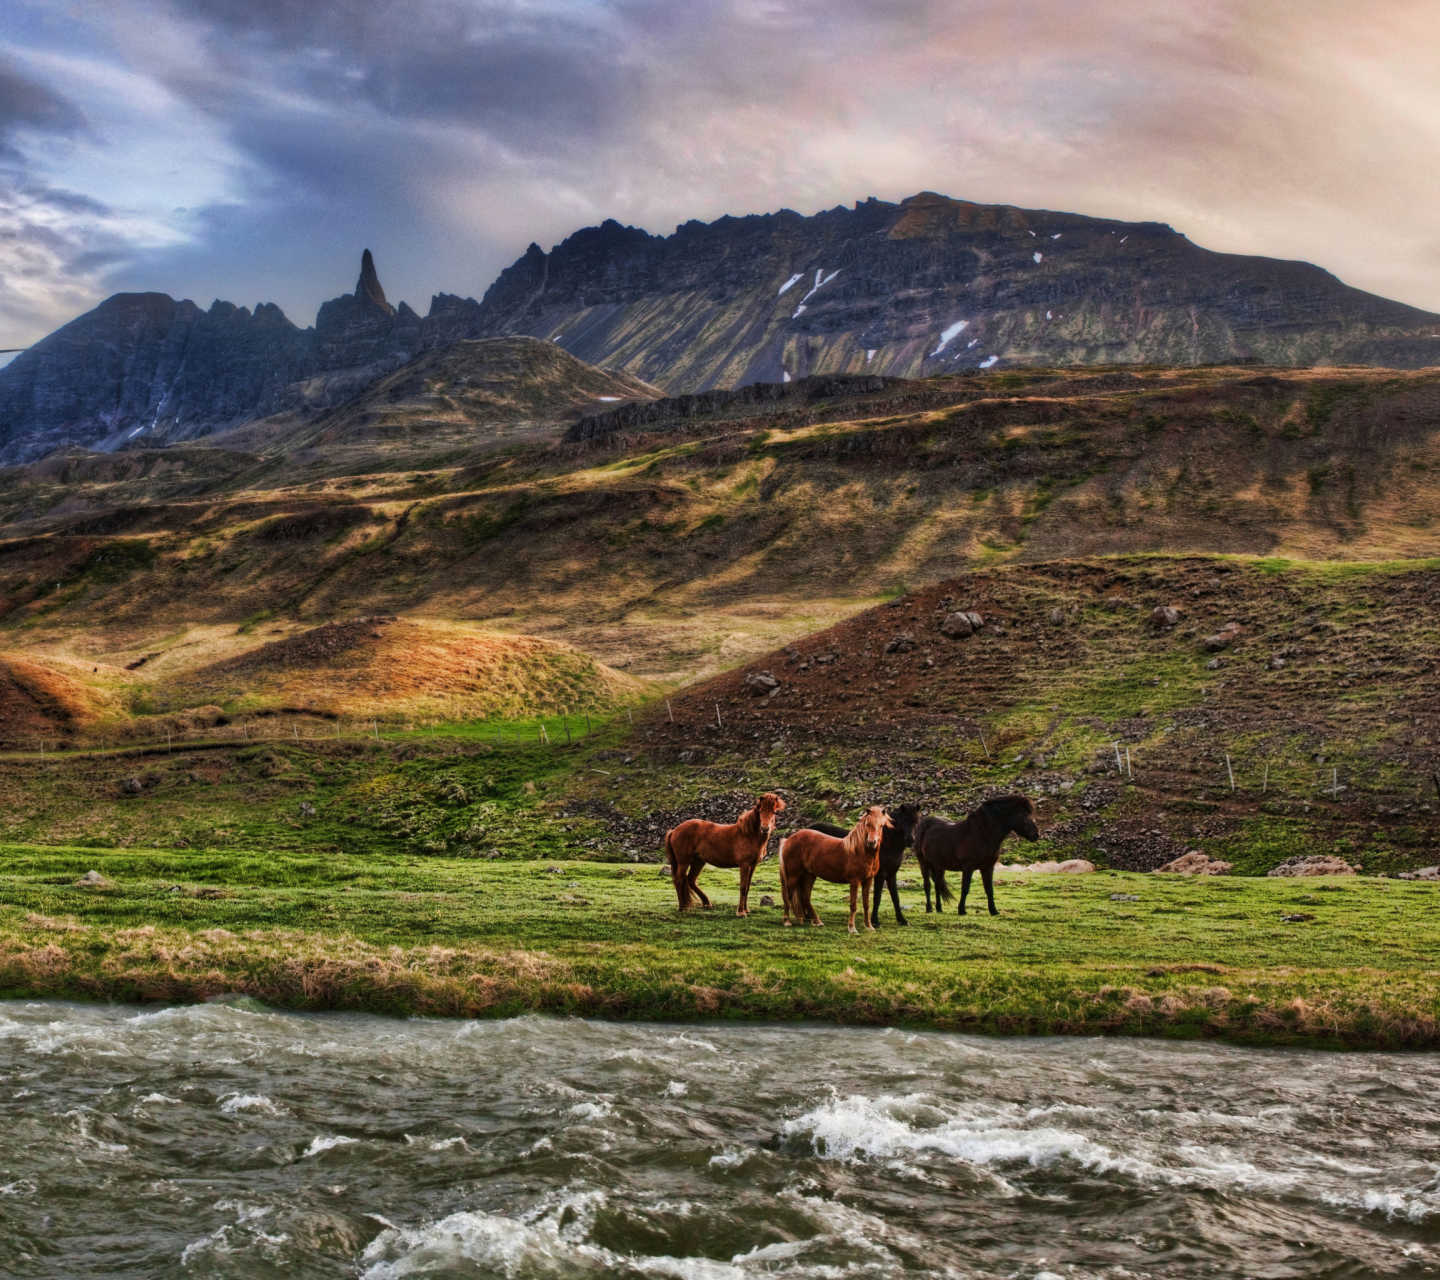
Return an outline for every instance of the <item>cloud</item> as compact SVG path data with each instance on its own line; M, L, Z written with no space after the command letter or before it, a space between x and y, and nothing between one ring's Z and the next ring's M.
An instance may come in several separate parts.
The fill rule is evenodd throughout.
M1170 222L1207 247L1315 260L1352 283L1440 310L1440 170L1415 161L1440 145L1440 13L1427 0L1176 0L745 0L329 0L96 0L80 17L22 0L8 61L20 87L0 90L0 129L13 117L31 187L86 194L110 212L105 216L44 206L52 235L109 222L122 248L92 276L95 288L132 287L249 302L272 298L305 324L319 302L351 284L360 247L375 248L387 292L421 307L440 288L476 294L534 238L546 246L605 216L664 232L683 220L791 207L807 212L874 194L894 200L924 188L976 199Z

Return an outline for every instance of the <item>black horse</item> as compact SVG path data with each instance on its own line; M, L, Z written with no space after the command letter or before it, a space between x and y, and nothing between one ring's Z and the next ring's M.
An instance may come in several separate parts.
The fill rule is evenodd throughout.
M943 911L943 903L954 896L945 882L945 871L960 871L963 875L958 913L964 916L973 873L980 872L991 916L998 915L993 890L993 873L1003 841L1012 832L1031 842L1039 838L1032 801L1021 795L1008 795L985 801L956 824L935 816L928 816L919 823L914 834L916 855L924 880L927 914L931 911L931 879L936 881L935 911Z
M905 804L885 811L892 824L883 829L876 886L871 905L871 925L878 928L879 884L888 886L898 925L907 925L898 896L897 874L904 858L906 849L912 845L915 828L920 819L920 812L914 804ZM843 837L849 834L849 829L828 823L810 823L808 828L827 835Z

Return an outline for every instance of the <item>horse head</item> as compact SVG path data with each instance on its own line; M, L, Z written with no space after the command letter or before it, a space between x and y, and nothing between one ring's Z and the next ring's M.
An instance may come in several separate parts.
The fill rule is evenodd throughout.
M876 805L869 808L856 826L863 829L864 846L867 853L878 852L883 836L884 828L894 826L884 807Z
M891 826L901 834L901 849L913 847L914 830L920 819L920 811L916 805L907 803L886 811Z
M1034 818L1034 805L1030 799L1022 795L1009 795L986 801L983 806L1008 832L1013 831L1029 842L1038 841L1040 832Z
M757 802L757 808L761 829L768 834L773 831L776 821L776 815L787 807L784 801L777 793L767 791Z

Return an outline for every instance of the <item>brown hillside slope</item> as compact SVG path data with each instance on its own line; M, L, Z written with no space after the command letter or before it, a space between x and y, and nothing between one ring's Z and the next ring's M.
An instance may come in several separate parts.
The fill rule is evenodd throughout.
M652 714L644 731L651 750L669 759L788 761L835 752L849 783L833 792L839 810L872 801L926 800L931 774L959 763L991 790L1020 789L1045 799L1045 827L1086 857L1101 849L1113 866L1149 871L1194 846L1251 865L1304 852L1339 852L1376 870L1440 859L1440 561L1363 566L1154 556L1008 566L984 570L905 595L674 697L675 722ZM950 638L940 628L956 610L979 612L985 625L970 637ZM1179 612L1175 626L1157 625L1152 611L1168 605Z
M33 479L10 497L12 511L43 509L44 516L11 524L0 547L0 617L18 642L86 654L109 633L166 634L177 627L235 623L261 613L305 622L389 612L478 620L508 631L556 635L634 673L680 680L711 672L825 623L898 585L942 581L979 565L1115 553L1197 551L1359 561L1440 554L1440 371L1209 369L951 376L732 416L705 412L580 444L522 443L423 471L393 470L381 450L369 471L338 475L277 462L243 486L151 499L142 477L99 486Z
M552 343L528 336L454 342L422 353L334 409L318 414L293 411L210 437L216 448L285 452L307 460L313 453L353 455L358 447L401 444L433 450L508 439L517 433L560 430L583 413L603 408L609 403L657 398L662 392L631 375L590 366Z
M242 654L158 679L149 693L156 710L164 713L211 703L235 712L282 708L341 717L476 719L610 709L643 694L642 683L608 668L567 645L531 637L484 634L447 624L386 617L361 618L333 623L262 644Z

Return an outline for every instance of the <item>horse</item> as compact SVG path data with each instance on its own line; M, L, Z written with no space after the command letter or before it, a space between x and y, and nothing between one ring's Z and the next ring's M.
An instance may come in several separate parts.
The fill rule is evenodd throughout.
M797 920L808 918L812 925L822 925L810 898L816 878L850 885L849 933L856 933L855 920L857 892L863 885L864 920L867 929L872 929L870 906L872 885L879 866L880 848L883 832L891 823L882 806L871 806L842 840L809 828L796 831L780 843L779 877L784 906L784 926L790 926L792 912Z
M748 916L748 892L755 868L764 857L775 825L775 816L786 807L782 797L768 791L758 799L754 807L743 812L735 823L724 826L701 819L690 819L671 829L664 837L664 847L681 912L689 910L696 896L705 908L710 908L711 900L698 888L697 879L705 865L740 869L740 894L736 914L741 917Z
M870 919L872 926L878 927L878 910L881 900L880 885L888 886L898 925L907 925L898 896L897 874L905 856L905 850L913 844L914 829L921 816L916 805L906 803L896 808L887 808L885 812L891 823L884 831L881 842L878 871L871 906ZM849 833L847 829L830 823L813 823L808 829L836 837L842 837Z
M1003 840L1013 831L1032 843L1039 838L1032 801L1021 795L1007 795L983 802L957 824L932 815L923 818L914 830L914 845L924 882L927 914L931 911L930 888L932 875L936 882L936 912L943 911L942 902L954 898L945 880L945 871L961 871L963 875L958 914L966 915L966 901L974 871L980 872L991 915L998 915L993 892L993 872Z

